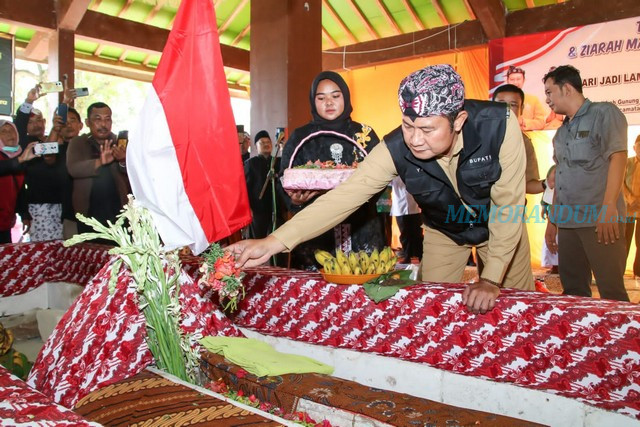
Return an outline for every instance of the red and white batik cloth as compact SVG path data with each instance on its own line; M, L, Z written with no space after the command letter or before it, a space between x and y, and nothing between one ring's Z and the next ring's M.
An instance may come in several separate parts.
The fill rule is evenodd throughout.
M0 426L67 426L71 427L100 426L100 424L87 421L81 416L68 409L54 403L50 398L28 386L25 382L16 377L0 365Z
M248 272L246 279L247 297L241 302L234 323L267 334L315 344L374 353L429 365L452 372L520 385L578 399L596 406L640 418L640 308L634 304L506 289L502 293L494 309L486 315L472 315L460 301L465 284L424 284L403 289L390 299L377 304L367 297L360 285L344 286L325 282L318 273L265 269Z
M20 295L38 287L46 282L69 282L84 285L94 276L110 258L108 252L109 246L86 243L76 245L67 248L63 246L62 241L49 241L44 242L0 245L0 297Z
M109 295L108 284L111 268L110 263L102 268L64 315L47 341L35 362L28 379L28 384L50 397L56 402L71 408L80 398L99 388L137 374L154 361L145 341L146 334L144 317L138 309L136 287L124 267L120 271L114 293ZM181 325L185 332L192 335L192 344L195 349L197 338L208 335L242 336L241 332L219 310L191 278L184 271L180 278L180 298L183 309Z

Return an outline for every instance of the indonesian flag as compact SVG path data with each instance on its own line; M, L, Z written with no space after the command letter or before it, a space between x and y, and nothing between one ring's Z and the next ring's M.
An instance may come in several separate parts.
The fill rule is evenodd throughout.
M151 212L154 221L167 250L188 245L196 255L206 249L210 243L226 237L251 222L246 186L237 135L222 60L214 8L211 0L186 0L181 3L152 83L152 87L141 112L137 128L131 132L127 153L128 173L135 199Z

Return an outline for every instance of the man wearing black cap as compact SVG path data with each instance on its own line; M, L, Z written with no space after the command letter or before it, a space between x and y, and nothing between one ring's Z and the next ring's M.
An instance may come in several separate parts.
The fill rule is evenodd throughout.
M279 169L280 158L272 158L272 149L273 145L270 136L266 130L262 130L255 135L254 141L258 150L258 155L250 158L244 162L244 168L251 211L253 220L250 227L251 237L259 239L267 236L273 230L274 202L274 194L271 183L265 185L265 183L270 177L269 173L272 167L274 171ZM279 208L281 204L276 203L276 207ZM275 213L280 216L279 212Z
M479 282L468 285L462 296L462 302L474 313L485 312L492 309L502 287L533 290L529 245L523 219L526 157L518 120L503 103L464 99L464 86L460 77L450 65L434 65L413 73L403 80L399 89L399 103L403 114L401 126L386 136L383 143L375 147L346 182L322 196L264 240L239 242L229 248L239 255L237 264L251 266L265 261L274 253L289 250L299 243L320 234L340 222L370 198L386 187L395 176L400 176L421 208L425 230L421 280L436 282L460 282L472 247L476 247L483 264Z

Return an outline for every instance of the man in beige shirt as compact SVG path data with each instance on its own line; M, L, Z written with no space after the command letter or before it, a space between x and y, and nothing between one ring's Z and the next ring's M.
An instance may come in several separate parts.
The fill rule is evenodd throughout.
M402 80L399 91L399 102L403 114L402 125L384 138L384 142L371 152L348 181L321 197L265 239L239 242L230 248L238 255L238 264L250 266L262 264L273 254L291 249L301 242L318 235L343 220L371 197L386 187L396 175L401 177L421 208L425 226L424 249L421 272L422 280L434 282L457 282L461 280L472 247L476 247L484 266L478 282L468 285L463 294L463 301L473 313L484 312L492 309L502 287L534 290L528 241L522 220L524 207L526 158L518 121L503 104L486 101L464 100L464 86L459 75L448 64L425 67Z
M530 93L526 93L522 113L518 118L522 131L541 130L545 127L546 109L538 97ZM507 72L507 83L514 85L520 89L524 86L525 80L525 72L522 68L510 66Z
M526 190L526 194L538 194L543 192L546 188L546 180L540 180L537 157L531 140L523 131L523 141L525 146L526 160L526 168L525 172ZM504 102L510 107L512 112L519 118L523 115L525 94L519 87L511 84L505 84L496 88L493 94L492 101Z

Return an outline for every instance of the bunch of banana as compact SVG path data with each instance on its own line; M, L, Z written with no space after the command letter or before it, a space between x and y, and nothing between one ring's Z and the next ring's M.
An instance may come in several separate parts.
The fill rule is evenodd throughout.
M332 254L326 251L322 250L316 250L314 253L315 258L319 264L323 266L325 273L330 274L340 274L340 270L336 258Z
M393 270L397 262L397 258L390 247L386 247L381 251L375 249L370 255L363 251L357 253L353 252L346 254L341 249L337 249L335 257L329 252L322 250L316 250L314 254L317 261L323 266L325 273L330 274L351 275L374 274L382 274Z
M371 274L381 274L386 273L393 270L397 262L397 258L390 247L383 247L383 250L379 252L375 248L369 257L369 264L366 271L371 271L370 275Z

